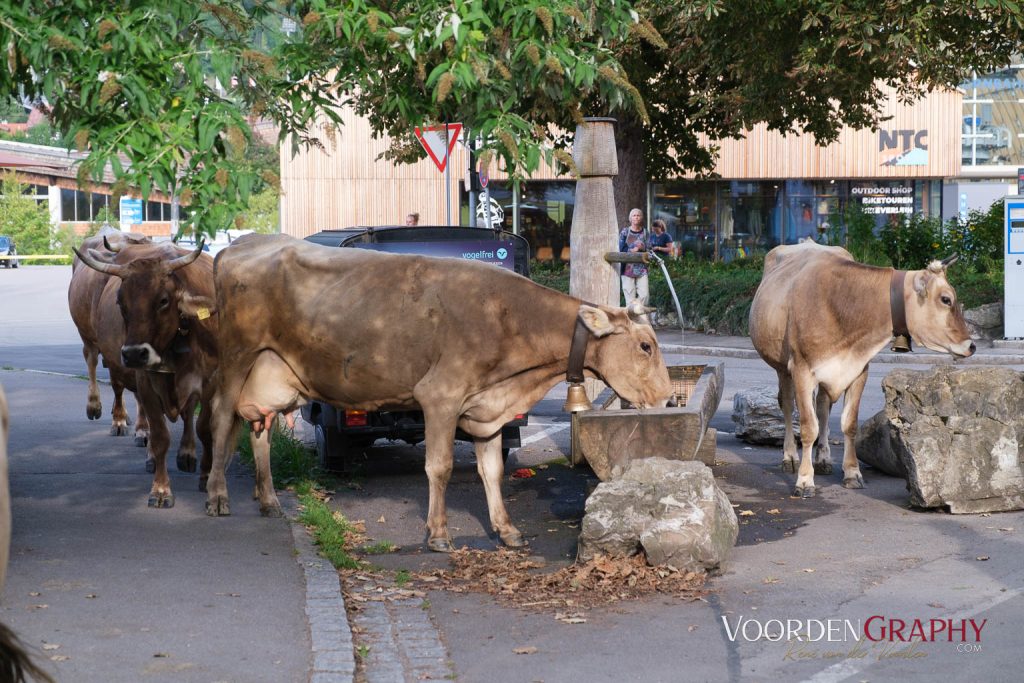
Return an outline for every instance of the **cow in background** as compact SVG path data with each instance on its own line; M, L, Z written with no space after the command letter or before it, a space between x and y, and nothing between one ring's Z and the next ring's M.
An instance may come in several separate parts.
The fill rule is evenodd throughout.
M778 373L779 399L785 425L783 471L798 472L795 495L814 496L814 473L829 474L832 470L828 433L828 418L832 405L845 395L841 423L844 436L843 485L848 488L864 488L855 449L859 405L866 381L869 361L889 343L895 333L908 333L927 348L959 357L971 356L975 350L954 291L946 278L946 268L953 260L934 261L922 270L902 271L857 263L845 249L808 242L776 247L766 255L763 276L752 303L749 322L751 341L762 358ZM792 418L794 396L799 413L803 453L797 470Z
M288 414L312 398L349 409L422 409L426 423L426 470L429 482L428 547L437 551L452 551L446 519L445 491L453 466L453 442L457 426L474 438L479 473L485 489L491 525L508 547L525 546L523 536L510 520L501 497L501 426L526 411L565 377L574 337L580 341L581 370L608 383L619 395L639 408L665 405L673 390L653 329L625 308L586 305L578 299L546 288L508 270L475 261L324 247L281 235L247 235L217 255L215 276L219 325L220 380L214 400L215 460L208 485L208 515L230 514L224 468L234 448L238 417L252 425L258 496L264 514L280 513L269 468L269 425L278 413Z
M89 382L87 406L87 417L91 420L99 419L103 413L96 377L96 370L100 354L109 372L114 398L110 435L121 436L127 434L129 421L123 400L123 390L135 391L134 372L124 367L120 361L120 348L123 335L123 324L116 306L116 279L111 285L111 276L85 266L79 258L75 257L72 264L73 272L68 291L69 309L83 343L83 355L87 364ZM149 237L134 233L125 233L105 225L97 235L86 239L81 246L82 251L107 247L118 250L127 244L150 243ZM139 406L137 414L135 436L137 445L145 446L149 434L146 417ZM151 463L147 463L147 470L152 472Z
M214 337L216 322L205 309L199 310L192 303L194 298L213 300L213 261L200 244L194 251L183 250L168 242L125 245L113 254L106 255L94 249L75 253L85 265L110 277L105 289L101 307L114 325L109 300L113 299L121 331L119 351L120 364L135 374L137 400L149 421L148 455L154 464L154 480L149 499L151 507L173 507L174 499L166 467L169 432L164 416L173 421L183 416L185 428L177 458L178 470L193 472L197 469L191 423L197 405L201 406L196 427L203 446L200 489L205 488L212 455L209 410L217 359Z
M4 586L9 556L11 529L11 517L8 472L7 444L9 429L9 416L5 394L0 386L0 591ZM13 632L5 625L0 622L0 682L20 683L30 678L40 683L52 683L52 679L35 665Z

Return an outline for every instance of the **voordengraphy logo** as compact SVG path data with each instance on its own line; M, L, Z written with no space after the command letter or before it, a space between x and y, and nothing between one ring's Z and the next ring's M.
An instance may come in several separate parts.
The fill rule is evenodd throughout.
M872 656L882 659L897 658L914 659L928 656L920 647L926 643L957 643L957 652L975 653L981 651L982 633L988 619L907 619L881 615L874 615L865 620L831 619L755 619L739 616L732 620L727 616L721 616L726 636L732 642L739 640L751 642L763 641L788 643L788 648L783 658L787 660L861 658Z

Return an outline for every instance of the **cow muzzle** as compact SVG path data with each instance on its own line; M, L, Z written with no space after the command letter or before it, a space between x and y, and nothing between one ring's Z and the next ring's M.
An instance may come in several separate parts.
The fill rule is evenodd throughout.
M157 365L161 363L161 357L149 343L134 345L127 345L123 346L121 351L122 361L125 366L131 368L145 368Z

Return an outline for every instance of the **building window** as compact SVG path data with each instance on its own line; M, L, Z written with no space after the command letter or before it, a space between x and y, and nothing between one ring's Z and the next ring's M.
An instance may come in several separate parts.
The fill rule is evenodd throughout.
M569 261L569 241L575 197L575 182L526 182L520 186L520 201L518 207L518 218L519 232L529 241L535 259L543 261Z
M677 181L653 185L653 195L651 220L660 219L666 223L666 232L671 235L681 254L688 254L700 260L713 260L716 256L716 234L718 223L715 205L715 185L711 183Z
M1024 65L1016 64L999 71L983 75L976 75L959 86L964 91L962 122L962 164L966 166L989 165L1024 166L1024 78Z
M733 181L721 184L719 198L719 258L727 262L737 258L743 258L757 254L764 254L782 241L783 196L782 183L778 181L752 182Z
M109 195L61 188L61 221L70 222L91 222L101 215L101 210L111 205Z

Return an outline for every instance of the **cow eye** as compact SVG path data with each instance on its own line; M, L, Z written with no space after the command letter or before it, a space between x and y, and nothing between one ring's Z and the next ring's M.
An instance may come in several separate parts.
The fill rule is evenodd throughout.
M169 305L169 297L165 295L159 301L159 307L161 310L167 308Z
M652 350L652 348L650 344L646 342L641 342L640 346L641 350L647 354L651 354Z
M942 297L941 295L941 300L942 304L948 306L952 307L952 300L949 296L943 295Z

